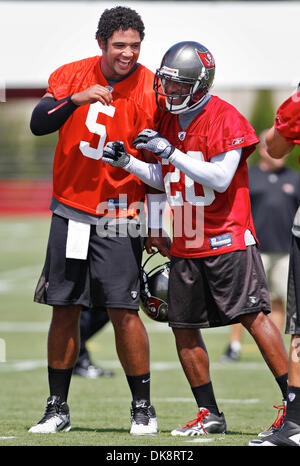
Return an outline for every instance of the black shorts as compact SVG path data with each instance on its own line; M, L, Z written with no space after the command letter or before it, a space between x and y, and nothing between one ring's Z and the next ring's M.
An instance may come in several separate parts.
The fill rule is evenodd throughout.
M79 305L89 308L95 307L116 308L138 310L139 306L140 286L140 273L144 239L140 236L134 238L129 236L101 237L97 234L96 225L91 225L88 253L86 260L66 258L66 244L68 228L68 219L53 214L49 237L45 264L35 292L34 301L50 305L61 305L65 306L74 305Z
M286 323L285 334L300 335L300 239L292 235L290 251L289 273L288 278L287 306L286 317Z
M262 311L266 313L270 313L270 303L265 274L261 258L256 246L250 246L245 250L236 251L221 255L194 259L172 257L170 271L168 303L169 326L180 328L206 328L222 326L237 323L241 315Z

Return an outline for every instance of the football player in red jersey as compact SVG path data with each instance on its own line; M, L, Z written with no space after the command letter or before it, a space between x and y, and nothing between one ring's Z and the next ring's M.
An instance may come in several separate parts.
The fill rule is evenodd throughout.
M101 160L105 142L116 138L124 140L126 148L140 159L143 151L136 149L132 143L137 133L147 126L155 126L159 116L153 86L153 73L137 62L144 35L144 25L138 13L126 6L105 10L100 19L96 36L102 55L88 58L61 66L51 74L46 94L34 109L31 120L31 129L34 134L41 135L60 130L53 164L53 196L50 208L53 212L45 265L36 289L35 301L51 305L53 312L48 341L48 368L50 395L44 417L28 431L35 433L54 433L61 430L68 431L71 427L67 398L72 370L78 356L79 342L79 319L82 308L105 307L114 328L117 351L132 393L131 435L154 435L158 429L155 411L150 402L149 346L147 333L139 315L140 271L144 239L142 234L130 236L129 227L138 229L143 223L142 209L146 193L146 185L132 174L112 168ZM157 197L161 199L164 194L155 190L147 192L148 202ZM168 238L164 238L165 247L157 246L163 254L168 254ZM156 238L148 236L147 248L156 243Z
M219 412L210 377L208 355L200 332L201 328L216 327L241 322L254 338L265 360L277 382L284 399L287 395L287 382L288 360L280 333L267 315L271 311L265 274L257 246L257 241L251 213L248 183L247 157L251 154L259 140L250 124L233 106L208 92L214 80L215 65L213 57L207 48L196 42L181 42L171 47L166 53L156 74L154 86L158 99L163 95L167 110L159 125L159 132L148 128L142 131L135 140L136 147L152 151L159 160L159 165L141 162L113 142L108 142L104 150L103 161L136 174L145 182L158 189L165 189L173 215L173 241L171 249L171 263L168 300L168 318L174 334L179 358L195 398L198 408L197 417L185 426L172 431L173 436L188 436L226 432L225 414Z
M299 207L294 218L290 251L290 258L288 284L286 326L285 333L292 335L291 340L289 358L288 383L288 393L286 409L286 414L281 425L278 429L269 436L261 440L253 440L248 444L251 446L300 446L300 331L300 207ZM291 152L295 145L300 145L300 92L298 86L298 91L281 104L277 111L273 127L269 130L266 136L267 149L270 156L276 159L280 159Z

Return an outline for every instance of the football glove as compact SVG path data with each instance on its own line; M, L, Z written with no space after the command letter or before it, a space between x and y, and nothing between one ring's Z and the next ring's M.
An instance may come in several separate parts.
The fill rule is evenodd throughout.
M104 163L108 163L112 166L117 167L125 167L128 163L130 159L130 156L126 151L124 143L121 141L115 141L113 142L108 142L104 148L103 151L103 155L102 160Z
M149 129L144 129L137 137L133 142L134 146L135 144L138 149L144 149L148 150L152 152L163 159L168 159L175 149L175 147L170 144L168 140L159 133L153 130Z

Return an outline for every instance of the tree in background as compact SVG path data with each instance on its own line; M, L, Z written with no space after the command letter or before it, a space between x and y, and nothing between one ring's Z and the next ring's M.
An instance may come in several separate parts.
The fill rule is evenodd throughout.
M273 125L275 112L275 107L274 107L272 91L268 89L262 89L256 91L255 96L252 112L250 119L250 123L254 128L259 138L263 130L270 128ZM258 150L256 149L253 153L249 159L249 165L257 164L259 157Z

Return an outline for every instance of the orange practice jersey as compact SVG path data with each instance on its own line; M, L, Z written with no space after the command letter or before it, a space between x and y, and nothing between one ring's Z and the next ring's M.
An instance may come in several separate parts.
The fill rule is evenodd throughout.
M154 74L140 64L131 75L113 86L113 101L111 105L105 106L99 102L78 107L59 130L59 138L55 153L53 169L53 196L59 201L70 206L92 214L118 216L136 215L134 210L129 209L130 205L143 200L145 196L145 185L136 177L121 168L112 167L101 160L104 146L109 141L122 140L127 150L137 158L142 158L141 153L131 144L139 132L146 128L156 128L160 113L156 105L153 87ZM100 63L101 57L96 56L68 64L59 68L50 75L48 91L58 100L98 84L106 87L108 83L100 70Z

